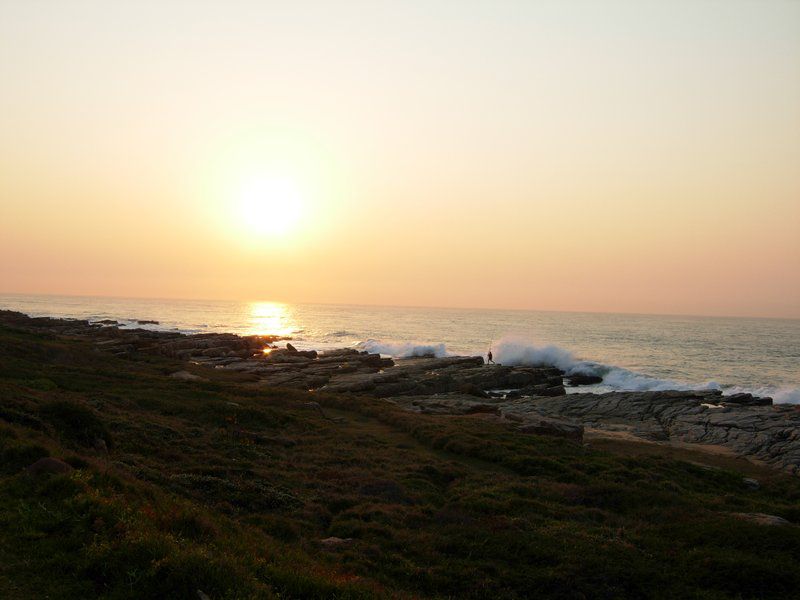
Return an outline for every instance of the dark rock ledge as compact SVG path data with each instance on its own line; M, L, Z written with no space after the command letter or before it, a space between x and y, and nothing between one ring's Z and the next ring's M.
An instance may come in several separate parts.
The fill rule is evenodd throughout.
M663 443L676 442L717 445L744 456L800 475L800 406L772 404L772 399L743 394L723 396L717 391L682 391L583 393L565 395L562 372L552 367L514 367L484 364L482 357L420 357L396 360L352 349L342 349L319 352L274 347L281 338L273 336L239 336L231 334L185 335L173 332L157 332L68 319L30 318L18 312L0 311L0 324L91 341L100 349L121 357L140 352L158 354L221 369L251 373L257 380L256 385L359 394L383 398L405 409L422 413L448 415L488 414L521 431L581 440L585 427L612 432L623 431L644 440ZM195 378L179 371L175 378L191 381Z

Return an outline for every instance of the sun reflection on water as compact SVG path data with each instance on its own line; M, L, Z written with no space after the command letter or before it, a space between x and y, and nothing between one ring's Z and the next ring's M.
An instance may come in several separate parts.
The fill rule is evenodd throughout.
M296 330L296 325L292 319L290 312L287 305L274 302L252 302L249 307L250 317L250 333L257 335L266 335L289 336Z

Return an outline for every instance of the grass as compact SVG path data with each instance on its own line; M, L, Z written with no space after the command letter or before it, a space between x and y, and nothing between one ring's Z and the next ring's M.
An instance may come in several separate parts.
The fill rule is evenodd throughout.
M212 598L699 598L788 598L800 590L800 528L760 526L737 517L737 513L764 512L800 523L800 481L777 472L758 470L761 489L749 490L732 460L714 469L695 464L711 458L664 454L636 444L581 445L560 439L521 434L480 418L412 415L376 399L255 388L248 376L202 371L211 381L183 382L166 376L186 366L154 356L123 360L104 355L84 343L0 328L0 598L198 598L197 589ZM75 467L70 474L32 477L22 469L44 455L60 458ZM305 404L313 399L340 422L331 423ZM319 541L332 536L352 541L328 548Z

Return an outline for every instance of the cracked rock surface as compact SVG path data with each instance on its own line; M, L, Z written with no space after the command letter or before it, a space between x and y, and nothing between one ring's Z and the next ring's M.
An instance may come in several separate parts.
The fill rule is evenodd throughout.
M772 405L771 399L742 394L724 396L718 391L649 391L645 392L576 393L555 397L537 397L497 400L487 406L486 401L462 396L397 398L390 400L413 411L453 414L466 414L489 411L523 427L544 417L562 422L609 431L627 431L643 439L717 445L727 448L738 455L761 461L775 467L800 475L800 407L793 405Z

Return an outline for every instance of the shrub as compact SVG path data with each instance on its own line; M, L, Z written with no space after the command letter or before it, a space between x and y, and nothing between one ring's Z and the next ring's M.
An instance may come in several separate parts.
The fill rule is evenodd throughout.
M13 445L0 449L0 474L9 475L18 472L32 463L42 458L49 456L48 450L41 446L24 444L22 445Z
M94 411L84 405L72 401L59 400L45 405L41 410L41 418L53 427L61 439L83 446L92 447L98 439L103 440L110 449L112 445L111 436L104 424Z

